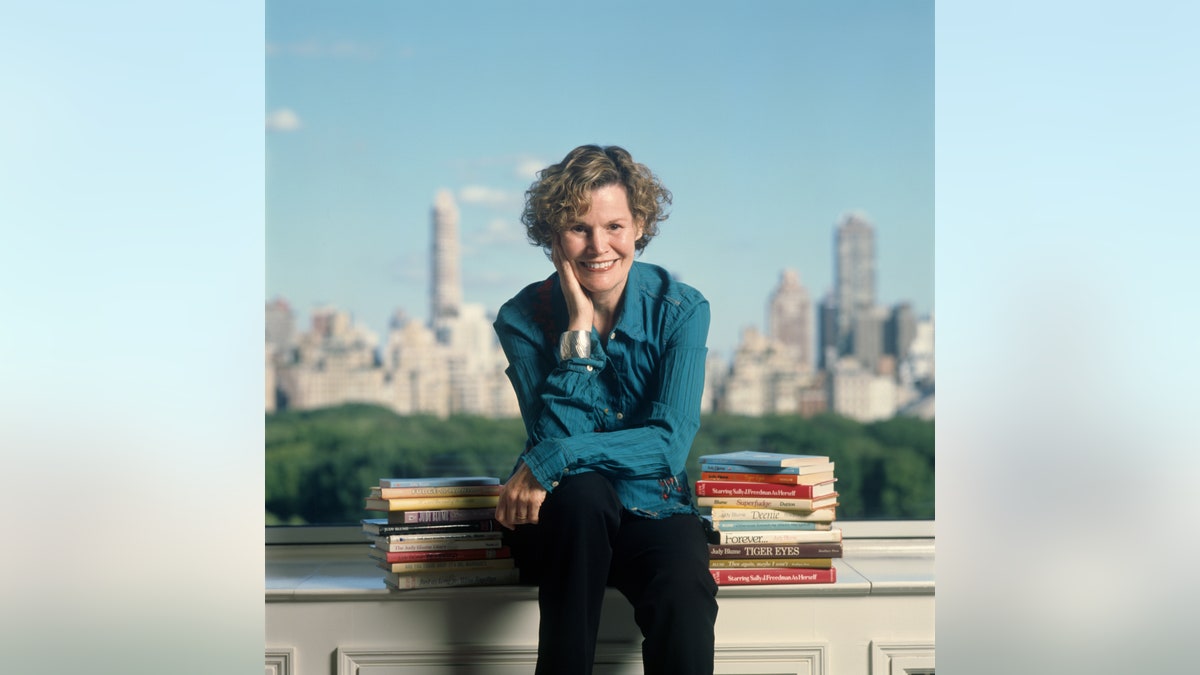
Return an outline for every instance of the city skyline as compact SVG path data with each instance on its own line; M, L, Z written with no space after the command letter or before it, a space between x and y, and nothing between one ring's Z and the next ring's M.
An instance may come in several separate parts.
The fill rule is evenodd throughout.
M542 251L526 243L519 219L522 195L536 172L581 143L619 144L656 171L676 197L671 217L640 259L660 265L703 292L714 307L709 349L729 357L745 328L764 326L765 301L784 269L796 269L814 302L833 289L833 228L849 212L863 212L876 228L879 303L910 302L920 316L933 312L933 137L932 3L766 4L737 8L708 4L650 6L644 22L626 25L619 3L611 17L535 3L513 8L473 7L471 14L436 8L367 3L347 12L326 2L267 3L267 297L289 300L304 326L309 311L324 304L344 309L380 335L396 309L428 322L431 269L428 217L438 191L450 190L458 203L463 301L494 311L520 288L552 273ZM571 26L587 26L591 32L621 31L630 46L612 51L572 36ZM607 77L608 73L640 73L640 77Z

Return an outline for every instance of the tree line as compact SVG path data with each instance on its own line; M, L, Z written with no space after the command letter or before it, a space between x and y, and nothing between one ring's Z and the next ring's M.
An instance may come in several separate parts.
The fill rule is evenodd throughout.
M385 477L427 477L457 475L488 475L506 478L525 443L524 427L520 418L498 419L462 416L399 415L385 408L360 403L308 411L284 411L267 415L265 428L266 524L356 523L367 514L362 507L369 487ZM934 422L904 417L866 424L828 413L810 418L784 415L757 417L714 414L703 417L686 466L691 481L699 477L698 456L738 450L827 455L836 463L839 519L934 519Z

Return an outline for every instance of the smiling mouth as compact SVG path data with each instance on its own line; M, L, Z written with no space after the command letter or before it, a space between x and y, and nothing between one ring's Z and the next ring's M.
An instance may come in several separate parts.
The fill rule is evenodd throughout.
M579 266L589 271L605 271L612 268L617 263L616 259L611 261L603 262L578 262Z

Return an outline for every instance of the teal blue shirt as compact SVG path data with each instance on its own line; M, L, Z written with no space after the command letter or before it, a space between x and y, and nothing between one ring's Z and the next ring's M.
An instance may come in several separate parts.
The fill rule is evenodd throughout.
M568 323L568 312L556 272L544 281L530 285L502 306L493 325L509 363L506 373L515 388L528 438L521 458L542 486L551 492L562 478L575 472L595 471L610 479L624 507L645 517L660 518L679 513L697 513L684 466L699 426L710 318L709 303L696 289L674 280L661 267L634 261L629 272L620 313L609 336L599 336L593 328L590 357L559 360L558 340Z

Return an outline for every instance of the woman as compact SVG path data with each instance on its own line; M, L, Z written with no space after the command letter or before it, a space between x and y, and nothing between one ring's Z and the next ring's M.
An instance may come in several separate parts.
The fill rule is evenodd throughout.
M591 673L604 586L613 585L631 602L642 636L645 673L712 673L716 586L708 571L707 542L683 468L699 424L710 313L708 303L697 290L673 280L664 269L633 260L657 233L672 195L648 169L620 147L587 145L572 150L562 161L543 170L527 192L523 220L530 241L547 251L557 272L525 288L501 308L494 326L509 362L508 375L516 391L527 432L527 445L501 492L495 518L508 529L523 581L539 584L540 625L537 674Z

